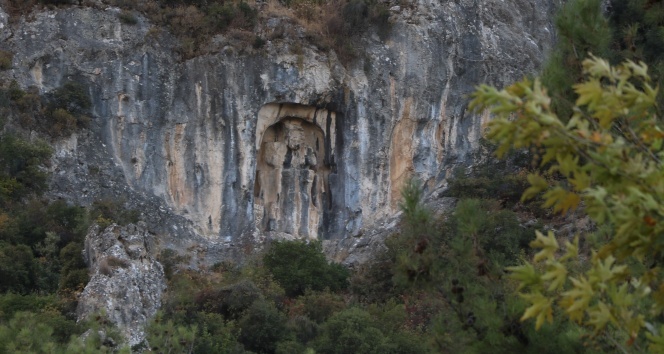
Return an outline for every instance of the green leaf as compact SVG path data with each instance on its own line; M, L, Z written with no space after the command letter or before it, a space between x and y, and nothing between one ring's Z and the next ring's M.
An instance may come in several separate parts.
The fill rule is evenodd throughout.
M527 308L520 320L524 321L530 318L536 318L536 327L537 331L541 327L545 320L552 324L553 319L552 314L552 300L544 296L538 292L534 292L536 293L520 295L532 304L531 306Z
M548 182L544 178L537 174L530 174L526 177L531 186L525 190L521 198L521 202L531 199L535 196L540 192L548 188Z
M590 309L588 311L589 318L588 323L594 327L595 335L606 326L609 322L616 323L616 321L611 312L609 308L605 303L600 301L597 305Z
M536 239L530 243L530 248L541 248L541 251L537 253L534 257L534 262L538 262L544 259L553 259L556 251L559 249L558 243L552 231L549 231L546 237L538 231L536 231Z
M547 291L553 291L562 288L567 278L568 271L564 265L556 261L554 261L549 264L547 272L541 278L546 281L551 281Z
M573 285L572 289L562 294L561 307L565 308L566 311L572 320L579 322L583 319L584 313L595 293L590 283L583 276L578 279L574 278L570 278Z
M520 282L519 283L518 290L528 287L534 287L536 288L540 286L542 282L541 276L536 271L532 264L527 263L520 266L509 267L505 268L511 273L509 277L516 280Z

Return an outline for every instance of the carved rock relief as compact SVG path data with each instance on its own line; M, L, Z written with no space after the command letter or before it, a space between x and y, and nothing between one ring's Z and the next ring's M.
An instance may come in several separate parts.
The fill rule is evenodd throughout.
M325 154L324 134L320 128L299 118L286 118L271 126L265 131L258 154L254 200L255 205L257 226L264 231L277 231L304 238L316 238L322 221L323 208L329 171L329 167L324 165L323 158Z

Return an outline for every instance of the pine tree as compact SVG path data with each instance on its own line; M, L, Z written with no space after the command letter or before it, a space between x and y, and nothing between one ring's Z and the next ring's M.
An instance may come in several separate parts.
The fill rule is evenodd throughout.
M565 121L571 117L575 96L571 86L583 80L582 63L590 54L605 58L615 64L625 60L642 61L649 65L649 73L655 83L664 84L664 0L613 0L608 3L601 0L571 0L562 7L555 20L558 37L558 42L542 74L542 83L548 88L552 103L552 107L559 117ZM658 98L658 106L664 106L664 93L660 91Z

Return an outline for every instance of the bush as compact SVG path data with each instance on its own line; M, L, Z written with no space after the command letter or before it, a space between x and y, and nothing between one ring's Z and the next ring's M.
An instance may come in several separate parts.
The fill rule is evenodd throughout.
M367 312L358 308L351 308L337 313L328 320L321 328L321 335L316 339L315 344L316 352L324 354L344 354L348 353L363 354L380 354L387 353L387 344L388 340L382 332L375 326L371 315Z
M238 354L244 352L241 344L237 342L237 330L235 322L228 322L220 314L199 313L198 318L197 325L199 332L195 340L194 353L207 354L207 353L232 354Z
M104 228L113 223L123 226L132 223L136 224L139 220L140 211L133 209L129 209L124 206L124 201L120 199L100 199L93 202L90 212L90 216L92 220L102 221L103 225L99 224Z
M161 353L190 353L194 346L197 329L196 327L185 326L177 324L170 320L164 320L159 314L150 324L147 329L147 340L150 345L150 351Z
M57 305L57 300L55 296L51 295L43 296L35 294L27 294L23 295L14 293L4 293L0 295L0 322L6 321L12 318L16 312L36 311L40 311L48 307L53 307Z
M138 23L138 19L135 14L130 11L124 10L118 14L118 17L122 23L130 25L134 25Z
M256 36L252 45L252 46L254 49L258 49L262 48L265 44L266 42L262 37L258 36Z
M279 343L276 348L275 354L302 354L307 353L306 347L300 343L296 341L287 341Z
M318 335L320 327L317 323L313 321L306 316L295 316L289 320L288 325L291 331L295 334L295 338L301 343L307 343L313 340Z
M0 242L0 278L2 281L0 284L0 292L6 292L10 291L20 293L27 293L35 289L37 284L38 264L32 253L31 249L25 245L11 245Z
M217 31L224 31L231 27L248 29L254 26L257 18L257 11L245 2L241 2L237 7L232 3L223 3L225 4L214 3L209 6L206 11L206 18L209 24Z
M0 50L0 70L7 70L11 68L12 66L13 55L10 51Z
M53 328L42 322L36 314L28 312L17 312L9 322L5 324L0 324L0 351L7 353L52 353L57 345L53 336Z
M70 113L66 109L58 108L51 112L50 117L51 122L52 120L52 126L48 129L52 136L63 136L68 135L75 130L76 126L77 119Z
M59 287L59 291L73 291L75 292L83 289L89 280L88 268L83 258L82 253L83 247L82 243L72 242L61 249L60 254L60 259L62 262L62 266Z
M74 82L68 82L51 93L50 98L52 102L50 106L53 110L58 108L63 109L73 114L86 113L92 104L86 89L82 84Z
M256 301L247 311L245 315L240 319L239 323L240 333L239 340L247 349L261 353L274 353L278 342L285 340L290 335L286 323L287 319L285 315L278 311L274 305L264 301Z
M346 307L344 299L339 295L326 291L324 292L308 292L304 295L298 298L291 312L302 312L302 314L319 324L324 322L333 314L345 308ZM296 309L299 311L292 311Z
M264 265L274 278L283 288L288 296L298 296L303 294L307 289L319 291L328 288L333 292L347 287L348 270L341 265L327 262L323 253L321 243L317 242L306 243L298 241L282 241L273 244L263 258Z
M48 173L41 167L47 163L52 153L52 149L45 143L40 141L33 143L28 142L12 135L0 136L0 180L5 180L5 187L2 191L2 199L0 203L10 200L18 200L29 193L35 193L39 194L45 190ZM11 188L6 184L9 180L13 180Z
M220 289L204 289L196 295L195 302L197 303L199 311L211 312L221 314L225 317L231 319L238 319L246 309L250 307L254 302L263 298L261 291L254 283L249 280L241 280L240 282Z

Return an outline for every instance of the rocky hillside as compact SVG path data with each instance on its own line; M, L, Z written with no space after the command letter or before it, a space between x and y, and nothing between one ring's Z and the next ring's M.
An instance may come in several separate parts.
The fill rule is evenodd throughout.
M431 192L439 187L453 166L474 161L483 125L489 116L472 114L467 109L468 95L478 83L502 85L538 70L554 39L552 16L559 0L420 0L412 2L386 2L388 28L371 27L349 39L356 53L350 60L331 48L320 48L307 34L306 24L291 10L276 2L257 2L256 41L238 39L232 32L217 34L193 55L183 55L179 39L138 12L127 19L125 10L99 3L88 6L44 7L27 14L10 16L8 8L0 9L0 49L11 54L11 64L0 75L5 84L15 80L20 88L46 95L73 81L83 87L91 99L89 127L53 140L55 151L51 196L86 206L102 197L122 200L126 208L138 209L148 228L159 235L162 244L203 252L217 261L222 254L244 252L265 237L340 239L360 235L396 212L400 189L409 178L418 177ZM14 119L5 129L27 129Z

